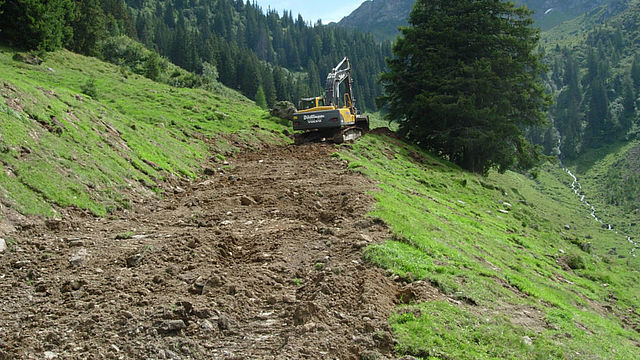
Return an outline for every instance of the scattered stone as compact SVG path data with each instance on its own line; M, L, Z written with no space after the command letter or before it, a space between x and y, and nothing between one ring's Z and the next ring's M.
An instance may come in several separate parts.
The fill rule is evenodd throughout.
M45 351L44 354L44 359L54 359L58 357L58 354L54 352L50 351Z
M87 257L88 253L86 249L82 248L72 256L69 260L71 266L76 267L81 266L85 261Z
M4 239L0 238L0 253L3 253L7 248L7 247L6 243Z
M310 322L308 323L303 325L303 327L306 332L310 332L316 329L317 325L315 322Z
M323 228L319 228L318 231L320 234L327 235L335 235L335 231L333 228L325 227L321 227Z
M584 252L589 253L591 252L592 244L591 242L586 242L581 244L581 248Z
M62 226L62 220L58 219L48 219L46 220L45 221L45 225L48 230L56 231L61 230Z
M524 343L528 346L532 346L533 345L533 341L529 336L525 336L522 338Z
M75 240L69 240L68 243L69 247L81 247L85 244L83 240L77 239L73 239Z
M353 247L357 249L361 249L365 247L369 244L367 241L357 241L357 242L353 244Z
M162 331L163 332L176 332L186 328L186 323L182 320L162 320L164 321L160 321L157 325L158 330Z
M414 357L409 355L406 355L402 357L397 360L418 360L418 359Z
M273 109L270 110L270 114L273 116L289 120L293 120L293 116L296 111L296 108L294 104L288 101L280 101L275 104Z
M156 170L158 170L160 169L159 165L149 160L145 159L143 159L143 162L151 167Z
M216 174L216 170L211 168L205 168L203 171L204 175L211 176Z
M175 360L179 360L180 358L177 354L170 350L166 350L165 353L166 358L168 359Z
M567 230L571 230L571 226L569 225L564 225L564 229Z
M210 179L211 180L207 180L198 184L198 186L207 187L211 186L211 185L215 184L215 181L214 181Z
M50 73L55 73L55 70L53 68L49 67L47 67L47 71L52 72Z
M200 295L204 294L206 291L207 280L204 277L200 276L195 281L192 286L189 290L192 293Z
M231 325L230 321L226 315L221 314L218 319L218 325L219 329L224 330L229 330Z
M200 324L201 328L207 331L212 331L214 330L214 326L213 325L209 320L205 319Z
M240 201L243 206L247 206L251 205L256 204L255 200L252 199L246 196L242 196L240 199Z
M507 202L503 202L503 206L504 205L508 207L512 207L512 204L511 204Z
M126 258L126 266L130 268L140 265L143 259L143 255L140 253L136 253Z
M28 54L21 53L17 53L13 56L13 60L23 62L32 65L39 65L43 63L43 60L37 56L33 54L27 53Z
M80 281L76 280L72 280L70 283L70 285L71 289L76 291L80 289L82 287L83 283Z
M497 210L501 213L505 214L509 214L509 213L508 211L503 209L502 209Z
M177 194L181 194L185 192L185 190L178 186L174 189L174 193Z
M371 238L371 237L366 234L360 234L360 238L364 241L368 243L374 242L373 241Z
M562 249L557 250L562 254L565 254L565 251Z
M224 161L223 164L225 166L227 166L231 164L227 161Z
M387 358L383 356L383 355L376 351L367 350L367 351L362 352L360 355L360 360L382 360Z

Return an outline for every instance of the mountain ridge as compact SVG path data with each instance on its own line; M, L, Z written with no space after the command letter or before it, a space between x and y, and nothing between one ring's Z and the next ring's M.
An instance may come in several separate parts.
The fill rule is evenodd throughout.
M378 41L393 40L399 34L397 27L407 25L407 18L416 0L367 0L358 8L335 24L347 28L352 28L373 33ZM539 27L545 30L593 9L608 2L610 0L575 0L570 2L563 0L522 0L516 2L526 5L535 12L533 17Z

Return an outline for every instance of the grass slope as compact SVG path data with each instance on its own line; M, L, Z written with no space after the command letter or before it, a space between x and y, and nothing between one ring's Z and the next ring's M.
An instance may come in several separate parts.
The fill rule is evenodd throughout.
M74 206L97 215L104 215L113 210L127 207L132 199L159 192L158 181L179 177L194 177L201 169L200 165L213 151L223 155L234 150L234 141L249 145L265 142L284 142L281 132L285 127L252 102L231 90L223 89L224 94L215 94L202 90L170 87L124 71L113 65L64 51L47 54L43 64L36 66L12 60L13 50L0 47L0 146L0 201L24 214L56 216L55 206ZM82 93L93 80L94 98Z
M636 140L628 143L616 143L597 149L592 150L573 163L569 164L579 178L588 201L592 203L597 210L596 214L603 222L613 225L615 231L619 231L637 240L640 236L639 218L640 214L640 141Z
M629 255L630 248L623 237L603 229L590 218L588 210L568 188L571 179L559 167L547 165L540 169L535 180L510 172L503 174L492 173L488 179L464 172L454 166L398 141L379 135L370 135L340 153L350 161L350 167L379 181L381 191L374 194L379 203L371 215L384 219L396 235L384 244L371 246L365 252L366 259L410 281L424 279L439 288L445 301L406 304L390 319L398 339L397 352L427 359L632 359L640 357L640 315L636 310L640 304L638 259ZM617 256L607 253L612 246L617 247Z

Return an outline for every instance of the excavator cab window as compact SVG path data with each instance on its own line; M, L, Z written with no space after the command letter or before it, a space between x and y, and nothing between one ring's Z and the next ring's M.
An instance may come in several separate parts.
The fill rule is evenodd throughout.
M324 99L322 98L318 98L317 101L317 105L318 107L322 107L325 106Z
M305 110L310 109L316 107L316 100L315 98L311 98L309 99L301 99L299 103L299 110Z

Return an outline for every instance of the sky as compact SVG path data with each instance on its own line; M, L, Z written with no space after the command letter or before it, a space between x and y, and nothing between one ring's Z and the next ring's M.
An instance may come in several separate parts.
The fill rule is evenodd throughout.
M333 21L337 22L344 17L348 15L362 4L363 0L324 0L320 1L294 0L255 0L256 3L262 7L265 13L268 7L277 11L282 14L283 10L291 10L295 19L298 13L302 15L305 21L315 23L318 19L322 19L323 25Z

